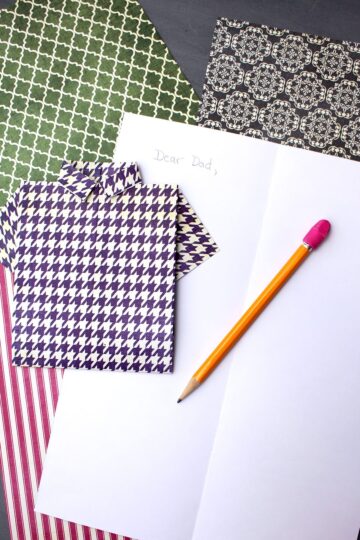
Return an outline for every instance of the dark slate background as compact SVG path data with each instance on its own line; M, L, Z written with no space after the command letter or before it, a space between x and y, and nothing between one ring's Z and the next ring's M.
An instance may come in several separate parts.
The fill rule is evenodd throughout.
M196 91L200 95L205 74L213 30L217 16L224 16L287 29L327 36L341 40L360 41L360 0L139 0L142 5ZM0 540L10 540L2 488L0 490ZM0 0L0 8L12 5L12 0Z
M201 95L202 86L206 69L213 31L217 17L237 18L251 22L284 28L300 32L305 32L322 35L341 40L360 41L360 0L140 0L142 5L197 93Z

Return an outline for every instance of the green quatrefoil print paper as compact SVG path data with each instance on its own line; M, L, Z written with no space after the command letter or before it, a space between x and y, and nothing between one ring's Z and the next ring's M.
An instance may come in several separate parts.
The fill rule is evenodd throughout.
M195 124L199 100L140 5L136 0L18 0L13 7L0 11L0 206L4 204L10 192L15 190L21 179L56 180L62 159L79 159L107 161L112 157L122 113L126 111Z

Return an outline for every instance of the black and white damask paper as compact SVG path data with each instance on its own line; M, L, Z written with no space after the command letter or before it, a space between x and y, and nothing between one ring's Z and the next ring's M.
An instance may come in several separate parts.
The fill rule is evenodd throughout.
M263 25L256 25L241 21L221 18L216 23L199 114L199 125L243 134L288 145L315 150L328 154L360 160L360 44L346 41L340 42L314 35L296 33Z

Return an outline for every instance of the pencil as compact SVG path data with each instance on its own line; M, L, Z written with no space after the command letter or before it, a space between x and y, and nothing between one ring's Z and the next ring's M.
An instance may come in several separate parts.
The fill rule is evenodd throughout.
M330 222L326 220L319 220L310 230L304 238L302 243L295 252L259 296L222 340L210 355L194 374L180 396L177 402L181 402L190 394L198 388L219 364L225 356L256 319L275 296L282 287L309 255L311 251L317 248L327 236L330 230Z

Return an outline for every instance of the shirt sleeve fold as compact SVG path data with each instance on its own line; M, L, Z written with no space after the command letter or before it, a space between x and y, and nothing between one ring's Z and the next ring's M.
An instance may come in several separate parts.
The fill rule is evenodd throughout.
M18 220L18 205L20 188L17 189L10 198L5 206L0 211L0 263L14 272L14 267L16 252L16 240Z
M176 279L179 279L194 269L206 260L213 256L219 249L215 241L205 227L193 208L179 188L177 220L177 246L176 269Z

